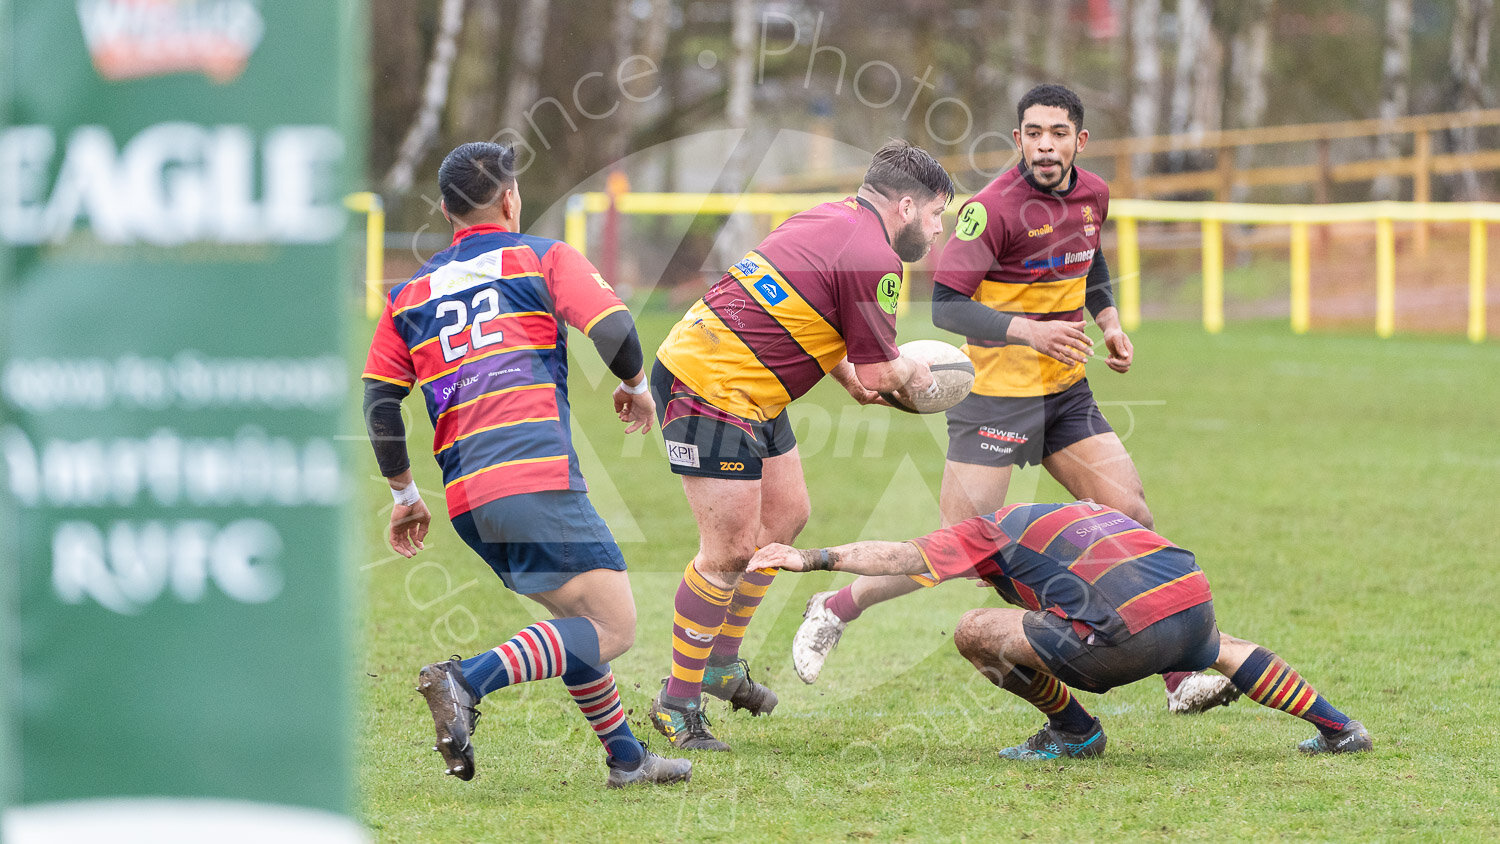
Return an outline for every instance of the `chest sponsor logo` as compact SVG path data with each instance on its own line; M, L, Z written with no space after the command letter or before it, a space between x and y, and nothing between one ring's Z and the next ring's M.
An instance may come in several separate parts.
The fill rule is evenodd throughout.
M700 463L697 445L665 440L668 462L671 464L691 468L700 468Z
M1054 232L1054 228L1050 223L1034 229L1028 230L1027 235L1029 237L1037 237L1053 233Z

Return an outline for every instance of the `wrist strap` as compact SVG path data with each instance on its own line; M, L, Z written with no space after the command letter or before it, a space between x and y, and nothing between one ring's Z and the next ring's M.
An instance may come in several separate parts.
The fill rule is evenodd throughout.
M640 383L633 387L622 380L619 385L621 389L631 395L639 395L647 392L649 388L648 378L643 377Z
M402 489L391 488L393 499L396 504L402 506L411 506L421 501L421 495L415 482L412 482Z

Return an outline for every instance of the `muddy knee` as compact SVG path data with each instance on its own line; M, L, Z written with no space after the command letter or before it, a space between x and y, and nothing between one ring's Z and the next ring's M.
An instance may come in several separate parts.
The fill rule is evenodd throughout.
M960 654L972 662L982 658L990 652L983 631L983 618L987 611L983 609L973 609L966 612L961 618L954 632L954 644Z

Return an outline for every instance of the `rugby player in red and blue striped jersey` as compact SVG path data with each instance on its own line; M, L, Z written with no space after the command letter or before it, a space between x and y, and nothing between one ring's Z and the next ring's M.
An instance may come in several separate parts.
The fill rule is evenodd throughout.
M748 570L841 571L880 576L905 575L925 586L957 577L983 579L1007 601L1026 609L977 609L967 612L953 633L956 647L988 680L1033 704L1048 717L1048 723L1025 743L1000 750L1001 758L1031 760L1102 755L1107 741L1100 725L1071 694L1069 686L1097 693L1169 670L1196 671L1214 667L1250 700L1310 721L1320 732L1298 746L1305 753L1345 753L1372 749L1372 741L1364 726L1336 709L1275 654L1255 644L1218 632L1208 581L1191 554L1117 510L1086 501L1069 504L1014 504L907 542L861 542L830 548L800 551L782 544L764 547L748 562Z
M517 683L560 677L608 754L608 786L686 781L692 764L647 752L630 730L608 662L629 649L635 634L635 609L622 554L590 501L570 438L566 344L569 325L585 332L620 382L612 400L627 433L650 431L655 408L645 380L641 347L629 312L591 264L567 244L517 233L521 206L513 149L492 143L470 143L451 151L438 171L443 211L455 230L453 245L433 256L413 279L393 288L373 339L364 373L366 421L377 461L395 496L388 538L395 551L409 558L421 548L432 517L412 480L399 404L414 386L420 387L435 430L433 453L443 472L447 507L456 531L510 588L544 606L554 617L527 627L502 644L468 659L433 663L420 670L418 689L428 701L447 773L468 781L476 772L472 736L480 697Z

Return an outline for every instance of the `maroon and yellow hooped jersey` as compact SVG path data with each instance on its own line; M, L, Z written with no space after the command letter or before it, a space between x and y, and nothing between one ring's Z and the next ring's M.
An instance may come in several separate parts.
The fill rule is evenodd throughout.
M900 355L895 346L895 317L902 280L902 263L891 248L878 213L865 200L852 198L823 204L789 218L723 276L676 324L658 351L658 358L687 386L720 409L757 422L774 418L792 401L801 396L846 356L853 364L892 361Z
M1063 193L1041 190L1030 182L1022 165L991 181L961 208L954 231L939 259L934 280L967 295L987 306L1025 319L1083 321L1087 277L1099 246L1110 199L1107 184L1096 175L1075 166L1070 189ZM973 393L991 396L1040 396L1061 392L1084 378L1084 365L1061 362L1024 345L969 337L965 349L977 368Z

